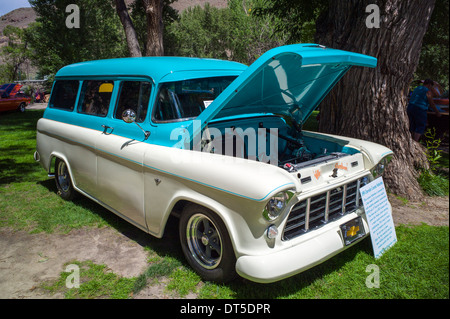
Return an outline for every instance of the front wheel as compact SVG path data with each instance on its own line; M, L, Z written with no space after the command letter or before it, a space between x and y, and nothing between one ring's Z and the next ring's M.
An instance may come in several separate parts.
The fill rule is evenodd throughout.
M72 183L70 174L68 168L66 164L63 160L56 159L55 164L55 177L56 185L58 190L58 194L65 200L70 200L74 199L76 191L75 190Z
M206 208L196 205L189 205L184 209L180 219L179 230L182 249L186 259L193 269L205 280L217 282L227 282L231 280L236 276L235 267L236 260L233 248L225 226L220 218Z

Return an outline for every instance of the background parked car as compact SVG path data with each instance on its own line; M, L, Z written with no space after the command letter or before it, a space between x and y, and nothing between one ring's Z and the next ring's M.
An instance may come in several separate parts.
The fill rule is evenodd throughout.
M5 111L15 110L19 110L20 112L24 112L27 105L31 104L31 98L26 96L20 89L23 86L19 84L10 83L12 84L5 84L0 87L0 112Z

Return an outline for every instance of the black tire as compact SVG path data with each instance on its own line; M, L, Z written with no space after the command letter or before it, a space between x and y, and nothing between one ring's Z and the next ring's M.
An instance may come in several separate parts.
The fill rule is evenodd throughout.
M76 192L73 186L70 174L68 168L66 164L63 160L57 158L55 162L55 176L56 186L58 191L58 195L62 198L66 200L71 200L75 198Z
M185 257L190 265L204 280L224 283L233 280L236 276L235 266L236 260L233 248L226 227L220 218L209 210L201 206L191 204L185 207L180 218L179 230L181 246Z
M22 113L25 112L26 106L24 103L21 103L18 108L18 111Z

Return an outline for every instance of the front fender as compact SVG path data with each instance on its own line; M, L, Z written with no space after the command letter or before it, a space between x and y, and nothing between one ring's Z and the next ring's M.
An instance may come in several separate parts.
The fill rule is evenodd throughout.
M224 222L229 232L235 251L239 254L244 251L250 251L250 245L256 240L260 240L268 226L267 221L262 217L263 210L268 200L277 193L289 189L299 190L299 181L286 171L275 166L254 161L214 154L151 145L146 154L144 166L146 197L145 201L147 225L150 233L160 238L170 214L177 203L181 201L187 201L206 207L218 215ZM150 158L149 154L158 154Z
M330 138L338 140L347 142L346 147L352 148L360 152L364 155L364 163L366 169L371 169L377 164L385 157L393 154L393 151L386 147L382 145L376 143L354 138L348 137L339 136L330 134L306 132L305 133L312 136L316 135L321 136L326 136Z

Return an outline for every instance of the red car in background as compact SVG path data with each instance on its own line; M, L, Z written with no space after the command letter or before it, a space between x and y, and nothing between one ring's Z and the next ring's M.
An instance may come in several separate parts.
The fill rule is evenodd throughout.
M31 98L26 96L23 92L19 92L22 85L13 83L9 84L5 84L0 86L0 112L14 110L19 110L20 112L24 112L27 105L31 103Z
M441 114L441 116L437 117L435 111L429 111L428 114L428 120L427 118L429 128L435 128L435 139L441 139L448 143L449 121L449 105L448 90L446 98L442 96L433 99L436 106Z

